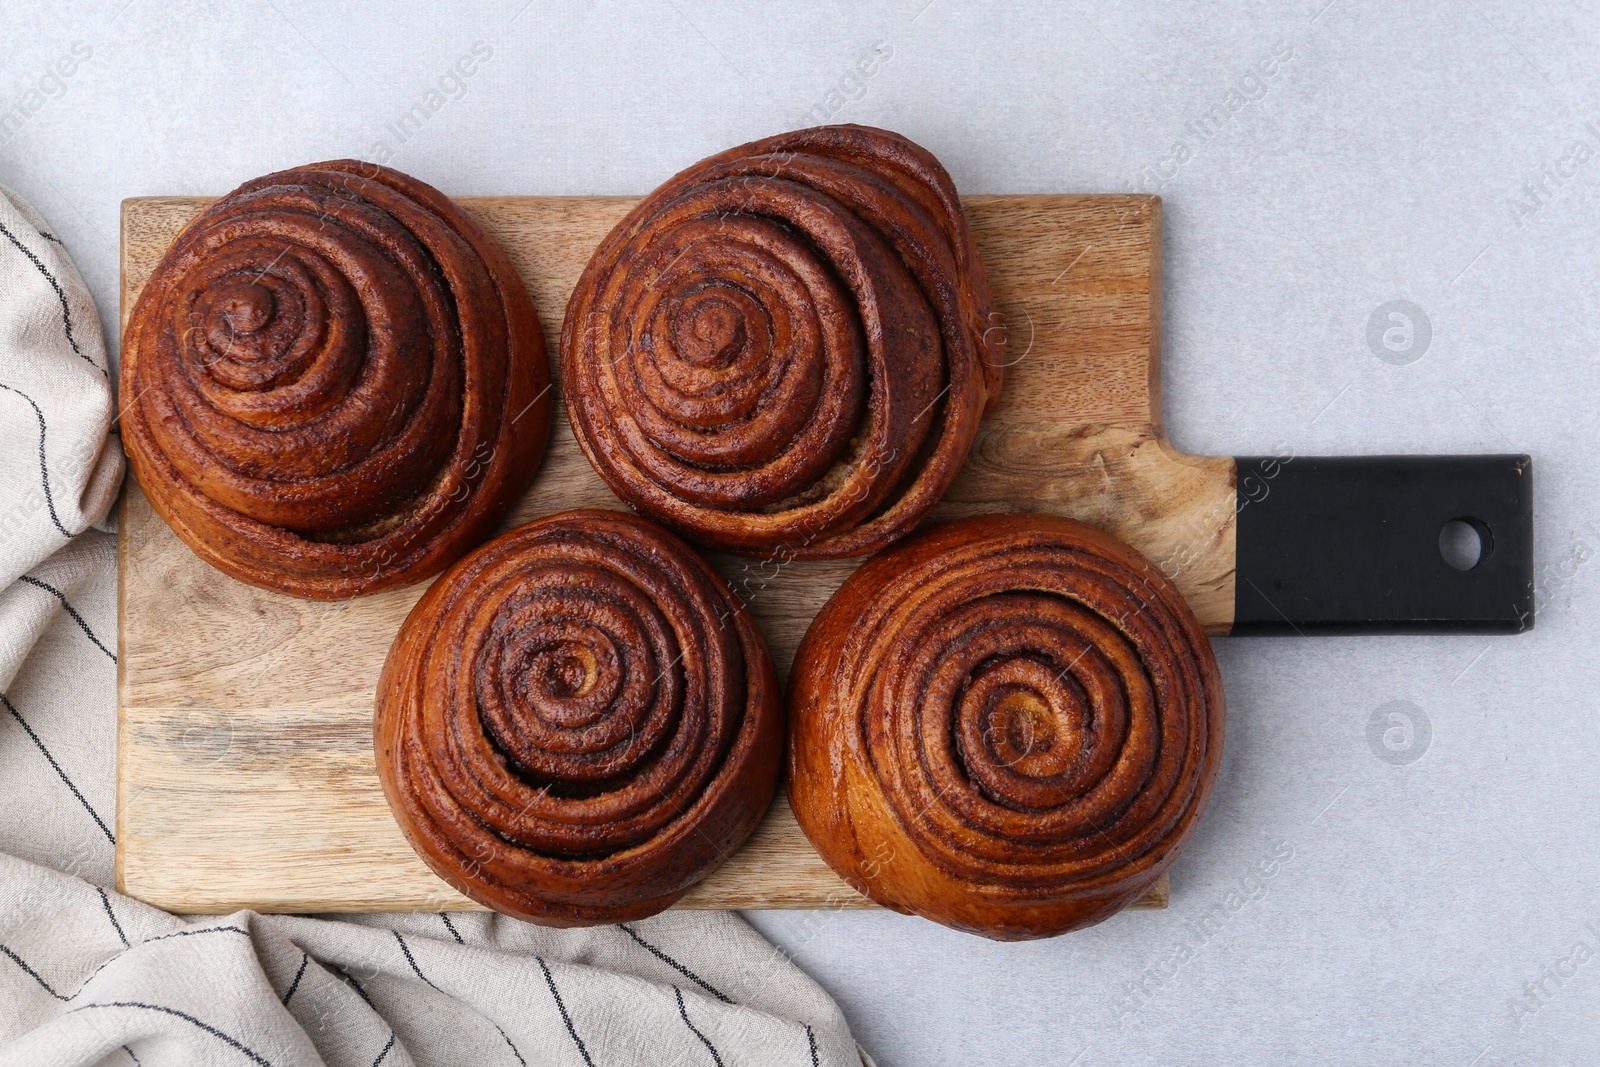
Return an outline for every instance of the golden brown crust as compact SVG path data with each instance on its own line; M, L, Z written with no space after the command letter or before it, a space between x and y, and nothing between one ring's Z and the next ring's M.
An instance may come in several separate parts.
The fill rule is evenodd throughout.
M871 553L910 531L949 486L971 445L980 416L999 395L1002 333L995 325L989 289L952 182L934 156L897 134L861 126L829 126L780 135L723 152L680 173L641 202L596 249L569 302L562 335L562 378L569 420L590 461L619 497L693 540L741 553L830 558Z
M622 513L590 510L560 513L519 527L461 560L435 583L410 613L389 653L379 684L374 728L379 775L398 822L415 849L442 878L471 898L511 916L558 927L640 919L666 908L743 843L764 815L775 791L783 738L783 709L771 663L754 625L721 579L681 540L647 520Z
M881 904L1001 940L1044 937L1095 924L1140 897L1170 865L1207 802L1222 751L1224 706L1220 675L1203 631L1169 580L1132 548L1091 527L1063 518L1020 514L960 520L931 528L868 562L837 591L807 631L790 679L789 797L797 819L814 846L842 877Z
M531 301L503 250L478 224L436 190L397 171L344 159L258 177L212 205L181 232L146 285L125 330L121 368L122 438L138 481L154 507L197 555L242 581L305 598L340 599L418 581L436 573L485 537L527 485L549 439L549 371L543 339Z

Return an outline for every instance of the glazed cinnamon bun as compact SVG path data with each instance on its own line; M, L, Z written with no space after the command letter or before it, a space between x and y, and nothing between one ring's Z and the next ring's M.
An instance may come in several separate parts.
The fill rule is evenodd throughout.
M540 519L493 540L446 571L410 613L389 653L378 690L375 735L379 772L389 803L408 839L433 870L462 893L505 914L548 925L585 925L637 919L665 909L743 843L766 812L775 790L783 740L783 709L770 660L755 627L723 581L682 541L644 518L608 511L572 511Z
M575 435L596 470L621 499L694 541L735 552L806 559L861 555L877 550L915 527L948 487L969 450L982 412L999 396L1002 340L985 275L952 181L933 155L898 134L861 126L829 126L768 138L712 156L674 177L633 209L597 248L568 303L561 343L562 388Z
M1129 546L1080 522L1038 515L1003 515L962 520L930 528L869 561L844 583L813 622L797 655L790 683L789 797L798 821L819 853L851 884L883 905L997 939L1041 938L1096 923L1142 896L1170 865L1207 804L1222 750L1224 703L1219 673L1203 631L1169 580Z
M300 597L336 600L418 581L436 573L485 537L527 485L549 438L549 374L543 338L531 301L505 253L480 225L431 186L384 167L343 159L259 177L211 205L179 235L144 287L125 330L121 369L122 437L135 475L154 508L198 555L239 580Z

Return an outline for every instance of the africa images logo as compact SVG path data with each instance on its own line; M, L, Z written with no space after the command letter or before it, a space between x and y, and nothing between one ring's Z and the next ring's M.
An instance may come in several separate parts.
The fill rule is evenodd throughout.
M432 117L457 100L465 96L468 90L468 79L475 75L493 55L493 47L479 39L448 68L435 79L435 83L400 116L384 125L385 137L375 142L369 150L368 161L384 166L393 159L398 150L415 138Z
M1259 101L1267 95L1272 82L1295 55L1293 44L1280 41L1271 51L1245 70L1228 89L1222 99L1184 124L1180 137L1173 142L1167 155L1139 171L1132 184L1137 192L1156 194L1178 176L1183 166L1195 158L1200 148L1215 139L1247 104Z
M1260 901L1268 895L1270 883L1296 855L1295 847L1286 840L1276 845L1258 859L1211 907L1194 917L1182 916L1180 935L1173 945L1144 969L1137 979L1125 982L1114 1006L1120 1028L1125 1029L1138 1019L1142 1012L1154 1003L1162 989L1176 978L1186 965L1192 960L1247 907Z
M1558 195L1600 151L1600 123L1596 116L1582 122L1583 135L1572 140L1554 161L1543 166L1537 176L1524 182L1515 195L1507 198L1507 203L1516 225L1520 229Z
M8 103L0 99L0 145L9 144L50 101L66 95L69 81L94 55L92 46L79 39L44 68L43 72L21 91L15 101Z

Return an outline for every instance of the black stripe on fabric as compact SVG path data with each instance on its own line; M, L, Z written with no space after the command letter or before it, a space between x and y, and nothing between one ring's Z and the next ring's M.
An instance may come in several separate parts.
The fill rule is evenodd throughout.
M131 947L129 942L113 910L107 894L102 887L94 886L101 899L107 916L121 941L125 947Z
M19 576L19 580L47 592L57 599L71 618L75 621L87 638L111 659L113 663L117 662L117 657L94 633L84 618L70 603L61 591L53 586L35 577L25 574Z
M60 303L65 335L74 353L108 377L107 372L95 364L92 359L82 352L74 336L66 295L60 283L35 253L29 249L4 225L0 223L0 232L21 252L28 258L49 283L57 296Z
M271 1062L236 1038L217 1028L200 1020L194 1016L174 1008L137 1001L112 1001L85 1005L71 1009L69 1013L97 1008L135 1008L167 1014L184 1020L227 1043L263 1067L273 1067Z
M82 994L92 980L113 963L122 958L123 953L118 953L109 957L100 964L86 977L80 983L77 990L67 999L75 999Z
M391 1029L388 1041L372 1063L371 1067L378 1067L387 1056L395 1044L396 1036Z
M811 1067L819 1067L819 1063L818 1052L815 1035L812 1027L808 1024L803 1024L808 1041L810 1060Z
M725 1003L734 1003L731 999L685 966L637 934L635 930L624 924L617 924L619 928L641 947Z
M44 239L55 244L64 246L63 242L57 237L51 233L43 231L39 231L40 236Z
M353 989L369 1007L376 1011L376 1007L369 995L361 985L348 971L341 967L339 971L345 983Z
M700 1041L706 1048L712 1057L716 1067L724 1067L724 1063L718 1052L707 1037L690 1021L681 989L673 985L674 992L680 1016L687 1027Z
M506 1033L499 1025L490 1020L494 1026L513 1053L521 1067L527 1067L525 1059Z
M540 967L566 1029L578 1050L587 1067L594 1067L593 1061L584 1043L577 1033L566 1007L557 989L550 971L542 957L535 956Z
M8 957L50 994L54 998L61 1001L69 1001L70 997L59 992L24 960L15 952L5 945L0 945L0 952Z
M408 945L402 935L397 931L391 930L397 941L409 965L418 978L437 991L444 991L422 973ZM502 1028L491 1020L489 1020L494 1026L513 1053L519 1063L526 1067L526 1062L517 1048ZM569 1031L572 1029L569 1022ZM454 933L453 927L451 927L452 933ZM461 941L458 935L457 940Z
M444 992L422 973L412 953L404 939L398 931L391 930L399 945L407 962L418 978L437 991Z
M4 693L0 693L0 701L25 730L52 767L111 843L115 844L115 837L60 766L31 727Z
M46 456L46 422L42 411L36 402L30 396L11 386L0 383L0 388L22 397L32 408L38 421L40 430L38 455L42 480L47 506L52 522L61 534L70 539L72 535L61 522L54 507L53 496L49 480Z
M224 926L192 930L182 930L171 933L148 938L140 942L141 945L166 939L218 932L233 932L243 934L248 937L248 932L236 926ZM120 953L105 960L81 982L78 989L69 999L73 999L80 995L87 986L101 971L121 957Z
M439 915L443 923L456 942L464 945L464 941L449 917L448 913L440 912Z
M141 1062L128 1045L124 1043L121 1047L123 1051L127 1053L137 1067L142 1067Z
M282 1004L286 1007L296 991L309 964L309 955L303 952L300 966L289 988L282 998Z
M200 935L217 932L231 932L240 934L249 937L248 931L238 926L229 925L198 929L186 929L145 939L141 944L145 944L167 939Z
M444 991L422 973L408 945L399 932L391 930L402 950L409 965L418 978L437 991ZM526 1062L520 1052L505 1031L490 1018L491 1025L495 1027L514 1055L519 1063L526 1067ZM452 925L451 932L455 933ZM446 925L450 925L446 919ZM457 935L457 941L461 940Z

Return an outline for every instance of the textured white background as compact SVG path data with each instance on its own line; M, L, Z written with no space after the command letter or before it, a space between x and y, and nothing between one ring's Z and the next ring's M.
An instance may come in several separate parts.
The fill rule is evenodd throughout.
M1528 451L1536 458L1538 629L1518 638L1239 639L1217 641L1230 703L1227 749L1213 806L1174 873L1170 911L1124 914L1089 932L1034 945L996 945L892 914L762 913L751 917L841 1000L863 1044L885 1067L982 1062L1592 1063L1600 1056L1600 788L1595 665L1600 507L1594 447L1599 432L1600 20L1592 6L1464 0L1412 5L1349 0L1247 5L979 4L808 5L803 13L685 0L623 5L406 3L365 12L304 0L228 4L4 1L0 50L0 124L13 106L27 113L0 128L0 175L49 218L90 282L114 344L119 199L148 193L219 193L266 171L324 158L393 151L392 163L452 193L641 193L700 156L822 116L894 127L934 150L965 192L1127 191L1188 140L1187 161L1148 181L1166 200L1165 410L1172 437L1189 452L1260 454L1283 442L1300 453ZM1414 301L1432 323L1429 348L1403 367L1378 359L1365 340L1368 315L1391 298ZM1378 758L1367 737L1375 709L1410 700L1432 724L1402 765ZM387 129L478 41L493 52L404 145ZM1184 128L1242 84L1254 96L1206 141ZM78 41L92 53L68 79L46 77ZM1293 53L1258 84L1244 74L1275 51ZM876 46L880 58L870 78L849 73Z

